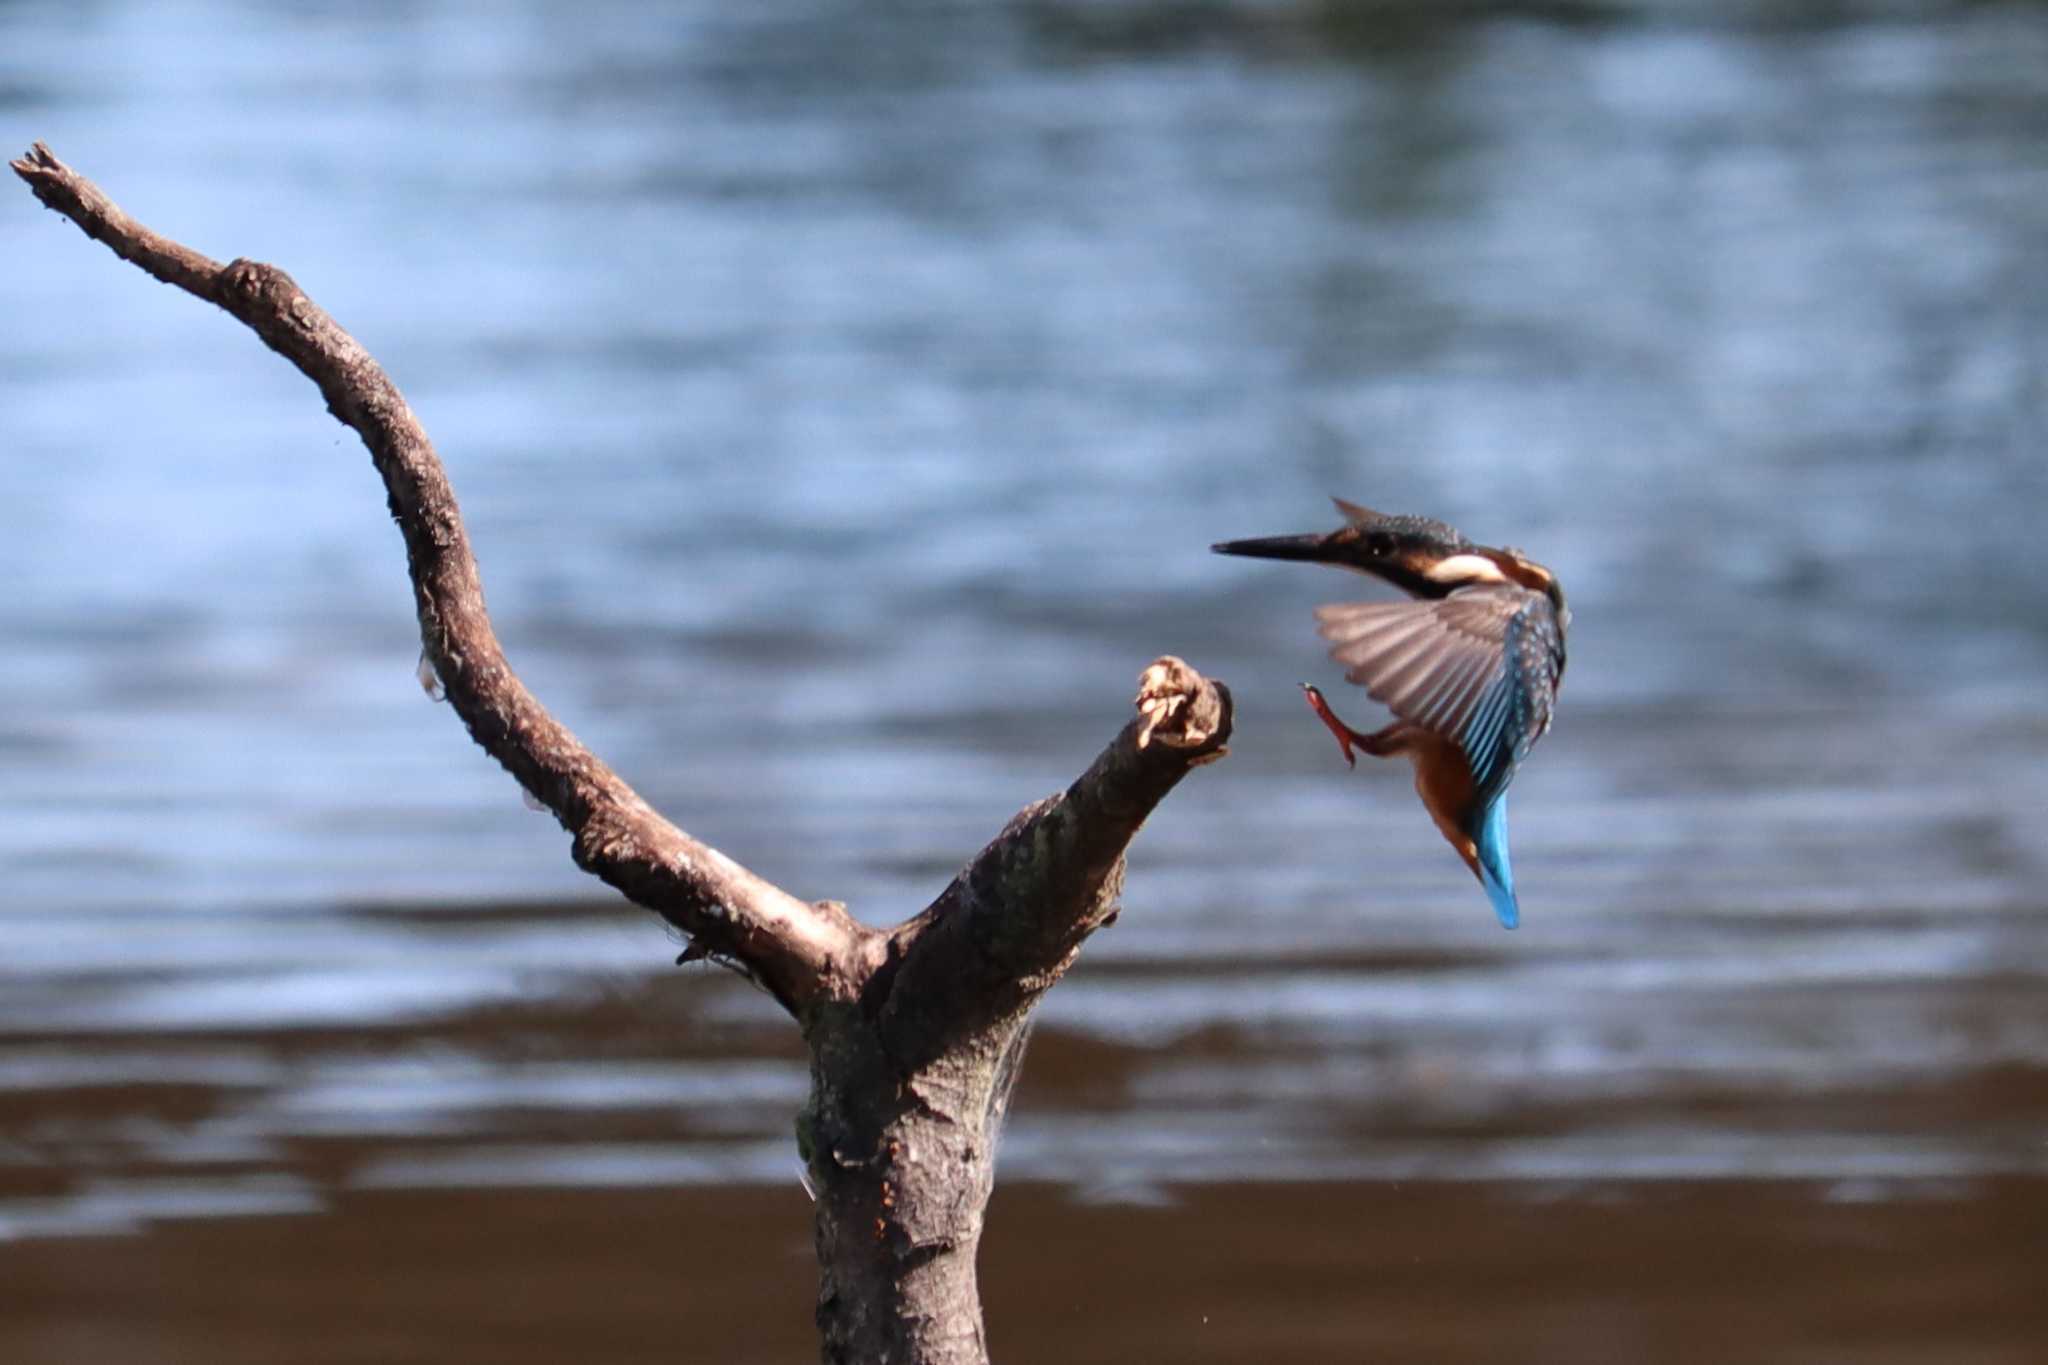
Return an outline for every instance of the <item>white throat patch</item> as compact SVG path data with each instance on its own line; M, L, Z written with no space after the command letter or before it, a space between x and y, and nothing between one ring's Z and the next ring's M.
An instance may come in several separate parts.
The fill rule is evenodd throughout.
M1434 583L1451 584L1505 583L1509 581L1496 563L1489 558L1476 554L1464 553L1450 556L1430 566L1423 572L1423 576Z

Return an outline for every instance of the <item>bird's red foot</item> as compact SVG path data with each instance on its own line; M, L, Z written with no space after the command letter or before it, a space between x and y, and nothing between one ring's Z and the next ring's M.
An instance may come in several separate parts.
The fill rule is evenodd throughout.
M1303 682L1302 687L1307 702L1311 709L1337 740L1347 765L1355 768L1356 756L1353 745L1372 754L1378 746L1378 737L1354 730L1339 719L1326 701L1319 689Z

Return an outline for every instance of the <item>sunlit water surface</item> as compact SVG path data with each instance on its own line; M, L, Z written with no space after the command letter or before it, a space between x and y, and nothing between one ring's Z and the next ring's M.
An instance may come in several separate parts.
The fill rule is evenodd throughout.
M40 135L146 221L214 254L278 261L385 361L436 438L459 491L511 657L560 716L678 821L776 880L883 922L917 910L1020 804L1064 785L1122 722L1138 669L1171 650L1236 688L1239 740L1162 807L1134 853L1124 915L1051 998L1004 1155L1006 1171L1104 1199L1157 1200L1185 1182L1429 1177L1536 1182L1789 1176L1855 1198L2046 1170L2047 579L2048 23L2024 4L1788 26L1651 6L1602 22L1317 23L1286 5L1206 7L1199 27L1159 29L1141 6L819 4L318 8L11 5L0 11L0 105L17 146ZM18 194L0 220L0 380L8 486L0 513L0 1099L0 1237L119 1230L171 1215L304 1211L339 1187L793 1181L802 1059L765 999L702 967L679 972L652 917L595 911L562 836L419 690L402 552L364 453L301 379L216 312L143 279ZM1553 565L1576 610L1560 718L1513 790L1525 929L1506 936L1391 768L1347 774L1293 684L1332 681L1308 614L1356 582L1209 556L1211 540L1329 525L1326 493L1439 516Z

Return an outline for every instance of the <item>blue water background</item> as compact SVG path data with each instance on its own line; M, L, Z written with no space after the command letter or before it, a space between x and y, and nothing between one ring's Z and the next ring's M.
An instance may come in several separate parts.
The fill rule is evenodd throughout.
M12 155L40 137L144 221L210 254L279 263L383 361L433 435L460 495L500 634L533 690L665 813L774 880L882 923L917 911L1020 804L1063 786L1124 721L1138 670L1170 651L1234 686L1238 741L1159 810L1133 854L1124 915L1047 1005L1048 1034L1118 1050L1119 1080L1018 1109L1010 1169L1134 1199L1179 1180L1436 1173L1482 1178L1788 1174L1878 1180L2048 1168L2031 1128L1835 1116L1786 1129L1697 1112L1697 1095L1826 1097L2048 1067L2048 380L2048 11L2033 5L1621 5L1519 18L1513 7L1081 4L897 5L808 0L788 4L0 5L0 120ZM727 1039L777 1030L771 1006L730 981L667 967L675 946L650 916L494 918L501 902L595 899L559 832L421 691L403 554L366 455L303 379L220 312L144 279L16 190L0 231L0 1086L59 1089L187 1073L240 1097L211 1119L133 1145L242 1171L292 1133L472 1133L475 1151L391 1152L356 1181L789 1179L799 1061L719 1059ZM1553 566L1576 611L1559 719L1512 792L1523 930L1507 936L1391 765L1347 774L1293 684L1333 682L1309 610L1368 589L1337 574L1212 557L1211 540L1333 525L1326 494L1436 516ZM613 1070L459 1049L278 1053L251 1039L387 1026L634 983L695 996L703 1058ZM498 1113L681 1107L720 1131L644 1148L510 1145ZM1648 1117L1453 1142L1429 1127L1593 1102L1642 1104Z

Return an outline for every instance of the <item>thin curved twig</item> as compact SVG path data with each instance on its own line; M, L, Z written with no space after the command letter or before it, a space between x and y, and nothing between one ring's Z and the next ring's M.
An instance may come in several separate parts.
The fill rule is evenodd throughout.
M449 482L429 439L398 389L370 354L278 268L240 258L225 266L142 225L39 142L12 166L41 202L150 275L222 307L317 384L334 416L360 434L386 487L390 511L404 538L425 655L475 741L553 812L572 837L575 862L689 935L696 951L743 967L799 1018L817 998L849 998L862 977L868 932L835 903L812 904L785 892L665 820L531 695L506 660L488 618L480 578Z

